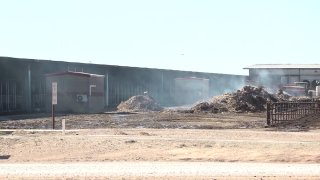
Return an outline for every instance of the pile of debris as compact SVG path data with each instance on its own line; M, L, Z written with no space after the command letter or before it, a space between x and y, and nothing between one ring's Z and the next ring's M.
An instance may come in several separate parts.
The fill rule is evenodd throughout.
M277 93L276 92L275 96L278 100L279 101L289 101L289 100L291 97L292 96L288 94L281 89L279 89Z
M275 96L271 94L266 91L261 87L244 86L243 89L236 91L238 92L224 94L224 95L214 97L211 101L207 102L203 102L196 105L190 111L197 112L211 112L215 113L224 112L262 112L266 110L266 104L268 101L272 102L276 102L279 100Z
M288 94L280 89L277 93L276 96L277 100L280 102L290 101L291 102L306 102L312 100L312 98L308 96L292 96Z
M120 103L117 107L118 111L123 112L130 112L149 111L160 111L164 109L150 96L146 95L137 95L139 96L134 96L130 98L126 101Z

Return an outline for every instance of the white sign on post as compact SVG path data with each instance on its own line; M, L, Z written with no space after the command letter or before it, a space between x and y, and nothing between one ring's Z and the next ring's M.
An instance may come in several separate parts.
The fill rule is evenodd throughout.
M52 105L57 105L57 82L52 82Z

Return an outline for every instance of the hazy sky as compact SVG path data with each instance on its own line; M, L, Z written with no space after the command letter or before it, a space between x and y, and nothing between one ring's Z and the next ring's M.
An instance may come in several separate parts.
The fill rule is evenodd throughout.
M320 63L320 0L190 0L50 0L0 0L0 56L6 56L79 62L158 68L212 72L221 73L248 74L242 68L249 65L263 63Z

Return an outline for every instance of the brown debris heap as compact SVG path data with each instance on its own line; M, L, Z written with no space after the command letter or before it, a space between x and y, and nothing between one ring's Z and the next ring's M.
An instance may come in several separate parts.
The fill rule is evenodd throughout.
M236 91L238 92L224 94L224 95L214 97L211 101L207 102L203 102L198 104L191 109L194 112L211 112L215 113L224 112L261 112L266 110L266 105L267 101L276 102L278 101L276 97L266 91L261 87L244 86L243 89Z
M286 94L280 89L276 95L277 100L280 102L284 102L288 101L293 102L304 102L312 100L312 97L306 96L291 96L288 94Z
M126 101L120 103L117 107L118 111L123 112L130 112L149 111L160 111L164 109L150 96L146 95L139 95L137 96L133 96Z

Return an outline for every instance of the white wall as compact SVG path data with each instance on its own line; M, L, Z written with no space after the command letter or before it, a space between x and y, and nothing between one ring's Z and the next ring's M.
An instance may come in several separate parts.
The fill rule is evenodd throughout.
M308 70L300 70L300 74L303 76L307 75L312 76L320 76L320 69L312 69Z
M320 69L269 69L251 69L250 72L250 78L268 86L271 85L278 85L282 84L283 85L288 84L292 84L295 82L306 80L310 81L310 84L313 80L317 80L320 81Z

